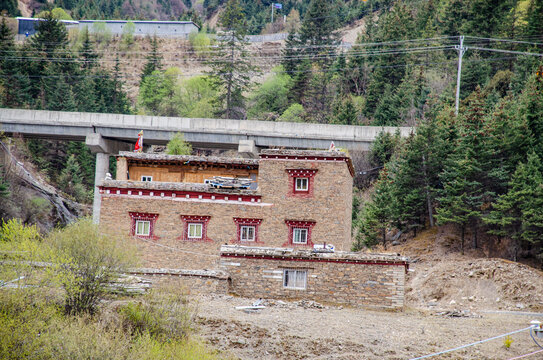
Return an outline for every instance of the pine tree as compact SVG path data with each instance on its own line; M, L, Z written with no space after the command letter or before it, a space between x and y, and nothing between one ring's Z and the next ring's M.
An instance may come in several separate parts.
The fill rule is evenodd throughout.
M219 99L221 109L219 115L228 118L245 118L243 92L247 91L251 86L251 77L253 73L257 71L255 67L251 65L246 48L247 44L245 37L247 34L247 27L245 16L238 0L229 0L219 18L219 25L222 29L223 33L219 38L217 52L213 62L209 63L211 70L209 74L214 88L220 92Z
M298 53L299 40L294 28L290 30L288 34L287 38L285 42L285 46L282 52L282 58L281 63L285 71L292 76L294 76L299 61L297 57Z
M383 246L386 250L387 245L386 238L386 234L388 229L395 220L397 207L394 195L394 180L389 176L389 172L386 166L380 173L378 181L376 183L374 192L371 196L371 201L367 205L367 211L365 214L366 218L363 220L365 223L365 231L369 234L379 234Z
M509 237L514 241L513 248L513 260L517 261L519 251L523 244L533 247L537 246L541 248L543 233L543 216L541 210L543 203L543 166L538 156L533 151L528 156L527 163L520 163L517 168L511 179L508 192L499 197L493 205L492 210L487 217L483 218L484 222L492 226L488 233L504 237Z
M83 33L82 38L83 36L81 47L79 51L79 55L83 62L81 66L83 70L90 70L94 68L97 64L98 54L94 50L93 45L90 39L89 34L88 27L85 27Z
M158 47L159 43L157 38L155 34L150 40L151 49L149 54L147 57L147 61L144 67L141 75L140 86L143 82L147 76L151 75L154 71L162 69L162 58L158 51Z
M319 63L325 67L332 62L334 50L332 46L337 44L339 40L339 35L337 31L338 25L336 14L336 10L330 0L311 0L302 22L299 35L301 49L300 53L308 56L314 61Z
M336 116L334 123L344 125L356 125L358 122L358 115L356 109L350 96L348 96L342 101L341 101L339 110Z
M439 201L440 205L437 211L437 219L440 224L451 223L457 224L461 231L461 249L464 250L464 238L466 227L471 225L474 249L478 246L477 239L478 229L483 212L483 205L494 201L500 188L503 188L507 178L506 173L503 168L492 161L494 149L487 145L487 140L492 134L487 126L483 105L484 101L479 87L470 99L467 109L462 113L458 139L454 150L447 160L440 178L443 184L443 190Z

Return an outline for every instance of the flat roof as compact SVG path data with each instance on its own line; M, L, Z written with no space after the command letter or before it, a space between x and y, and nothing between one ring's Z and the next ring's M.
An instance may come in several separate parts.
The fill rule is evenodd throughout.
M126 158L130 162L155 163L165 163L176 164L183 163L186 165L195 164L206 164L225 165L240 166L251 169L257 169L260 161L257 159L234 158L210 156L178 155L173 155L149 153L138 153L126 151L122 151L116 156L117 158L122 157Z
M245 257L284 260L298 259L317 260L323 260L331 262L342 261L346 262L361 263L389 264L408 265L409 259L398 254L368 253L342 252L343 251L329 252L322 252L309 249L280 248L233 245L221 245L220 252L221 256Z
M46 19L41 18L37 18L21 17L16 17L17 20L22 20L39 21L43 21ZM74 20L64 20L56 19L59 21L65 23L78 24L78 21Z
M206 184L200 183L171 182L145 181L121 180L103 180L100 187L107 188L128 189L147 190L151 190L155 191L159 190L168 191L181 191L222 194L229 194L253 196L260 196L260 194L257 190L245 189L221 189L212 187Z

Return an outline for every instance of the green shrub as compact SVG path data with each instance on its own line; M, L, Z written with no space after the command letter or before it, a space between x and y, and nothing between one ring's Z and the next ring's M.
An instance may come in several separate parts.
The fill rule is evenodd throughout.
M297 103L294 103L287 108L279 118L278 121L287 122L304 122L304 118L306 113L302 105Z
M171 288L166 290L153 290L145 296L143 300L138 302L131 302L121 307L119 311L122 321L123 327L133 334L142 335L148 334L155 339L163 341L168 340L177 340L185 338L192 329L195 311L187 302L184 294Z
M191 46L195 52L197 56L201 57L205 57L210 48L211 43L211 39L205 31L199 32L193 32L189 34L189 39Z
M168 143L166 152L170 155L190 155L192 152L192 148L191 144L186 142L183 134L178 132L172 138Z
M101 298L105 293L107 284L127 267L134 262L131 254L135 253L127 243L114 237L109 237L101 234L96 224L93 224L90 218L84 218L72 224L61 230L54 231L46 240L50 248L50 261L54 264L52 271L56 280L62 286L66 293L64 306L66 313L75 314L85 312L94 313Z

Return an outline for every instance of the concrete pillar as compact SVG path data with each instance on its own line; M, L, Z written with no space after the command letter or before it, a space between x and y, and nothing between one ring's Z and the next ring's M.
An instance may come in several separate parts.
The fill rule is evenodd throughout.
M128 178L127 174L128 170L127 159L124 157L119 157L117 160L116 176L115 180L128 180Z
M247 158L258 158L260 149L257 147L254 140L239 140L238 148L238 152L242 157Z
M98 224L100 219L101 197L99 190L99 187L104 179L106 174L109 170L109 154L103 153L97 153L96 156L95 182L94 192L93 211L93 222Z
M91 152L96 153L95 185L94 191L93 212L93 222L97 224L99 223L100 216L101 198L98 187L102 184L106 174L109 170L109 158L110 154L115 154L122 150L129 150L130 148L129 144L124 143L103 138L100 133L91 133L86 136L85 144L90 148Z

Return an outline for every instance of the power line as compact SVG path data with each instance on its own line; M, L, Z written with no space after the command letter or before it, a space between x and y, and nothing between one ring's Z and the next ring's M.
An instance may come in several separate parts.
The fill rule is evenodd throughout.
M539 350L534 352L533 352L519 356L508 359L509 360L515 360L525 358L530 356L533 355L540 353L542 353L543 351L543 350Z

